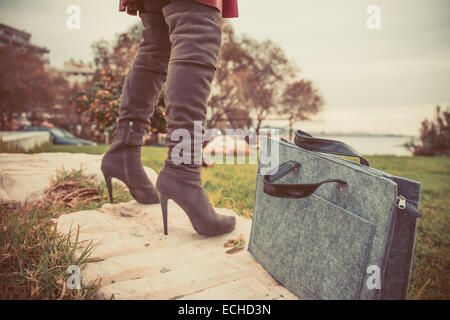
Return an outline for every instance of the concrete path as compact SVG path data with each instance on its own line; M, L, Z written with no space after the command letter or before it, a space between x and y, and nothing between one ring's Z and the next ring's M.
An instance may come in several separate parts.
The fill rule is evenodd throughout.
M141 205L134 201L128 203L104 205L99 211L84 211L61 216L57 221L58 229L66 233L80 225L80 241L94 241L97 245L91 257L99 262L90 262L82 272L83 280L89 282L101 277L102 281L101 293L105 299L113 295L115 299L291 299L297 298L274 280L256 261L246 249L229 255L224 245L230 239L237 239L242 233L248 245L251 224L251 220L237 216L237 228L232 234L211 238L200 236L195 233L186 214L173 202L169 201L169 236L163 236L162 213L159 205ZM225 209L216 209L220 214L235 215L232 211Z

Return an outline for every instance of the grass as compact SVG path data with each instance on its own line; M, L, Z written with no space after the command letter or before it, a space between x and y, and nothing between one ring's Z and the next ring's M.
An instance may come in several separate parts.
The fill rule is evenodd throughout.
M422 157L406 158L388 156L384 157L373 157L371 163L374 167L392 174L409 178L420 182L422 187L420 208L424 216L418 220L417 236L409 297L409 299L450 299L450 181L450 158L440 157Z
M71 239L71 234L67 235L60 234L55 230L50 212L33 207L9 211L2 208L0 224L3 229L0 238L2 249L0 284L0 299L89 299L96 293L96 285L86 286L79 290L67 290L66 282L67 278L65 271L71 265L83 266L89 254L93 248L92 244L85 247L80 258L75 258L75 252L80 246L79 241Z
M62 234L57 231L53 220L63 214L76 211L95 209L107 202L107 193L105 184L93 185L90 178L84 175L82 169L68 171L58 170L53 180L53 185L76 185L80 188L89 188L97 190L99 201L77 201L75 206L69 206L65 203L48 203L44 201L38 204L23 206L16 203L0 203L0 299L57 299L84 300L97 298L97 293L101 280L88 284L83 283L81 289L70 290L67 286L67 280L69 276L66 271L69 266L74 265L83 269L89 261L89 256L95 248L95 244L78 242L78 230L73 230L68 234ZM128 201L132 198L122 187L116 186L116 196L119 201ZM68 193L73 193L73 189L69 189Z
M370 156L368 158L372 167L397 175L409 178L420 182L422 187L421 209L424 217L419 220L418 225L416 247L409 295L409 299L450 299L450 248L449 244L450 216L450 158L438 157L432 158L420 157ZM203 170L202 177L210 199L214 206L229 208L244 216L251 217L254 203L254 190L257 165L219 165ZM143 147L142 163L159 172L163 166L167 151L164 147ZM101 145L90 147L50 146L46 148L44 152L80 152L92 154L103 154L109 146ZM119 200L126 201L131 197L123 190L114 196ZM96 208L103 202L92 204L85 204L86 208Z

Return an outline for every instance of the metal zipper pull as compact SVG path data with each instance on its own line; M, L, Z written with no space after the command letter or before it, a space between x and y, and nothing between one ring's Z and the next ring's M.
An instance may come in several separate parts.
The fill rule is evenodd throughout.
M402 210L406 209L406 198L403 196L399 195L397 198L397 204L398 208Z

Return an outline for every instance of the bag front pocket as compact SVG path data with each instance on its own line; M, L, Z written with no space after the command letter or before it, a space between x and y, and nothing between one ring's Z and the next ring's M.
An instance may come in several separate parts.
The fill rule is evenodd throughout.
M358 299L365 277L368 257L370 252L375 231L375 225L368 221L313 194L309 199L308 207L299 226L299 237L297 242L296 249L293 253L291 280L292 289L297 292L306 292L316 298L327 299Z

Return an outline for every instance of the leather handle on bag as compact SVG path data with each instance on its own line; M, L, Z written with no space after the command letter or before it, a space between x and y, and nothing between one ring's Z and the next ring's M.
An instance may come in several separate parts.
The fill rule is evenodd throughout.
M264 176L264 183L263 190L266 194L277 197L284 198L304 198L309 196L315 192L322 184L329 183L338 183L341 185L347 185L347 182L339 179L331 179L322 181L318 183L310 184L277 184L273 183L280 179L289 173L300 168L300 163L293 161L289 161L284 163L270 172Z
M300 130L296 130L294 142L299 147L311 151L331 154L347 156L356 157L360 159L360 164L367 166L369 166L369 162L363 157L355 150L353 148L342 142L333 140L317 138L313 137L307 133Z

